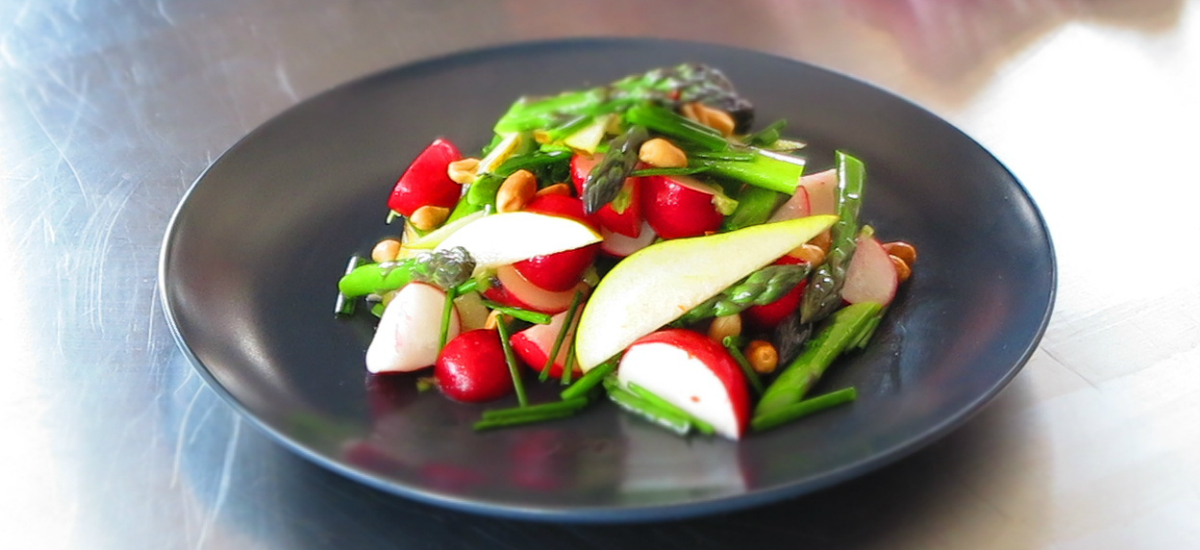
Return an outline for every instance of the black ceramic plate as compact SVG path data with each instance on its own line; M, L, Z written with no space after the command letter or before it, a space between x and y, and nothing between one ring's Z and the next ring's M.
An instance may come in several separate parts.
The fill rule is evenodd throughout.
M523 518L593 521L627 521L672 518L735 509L807 493L882 466L941 437L979 410L1011 380L1035 349L1049 317L1056 285L1052 246L1040 213L1014 176L978 144L929 112L867 84L795 61L727 47L661 41L583 40L518 45L454 55L398 68L342 86L296 106L249 134L214 163L187 194L166 234L160 274L167 315L184 352L220 395L280 442L318 463L371 485L414 499L476 512ZM364 250L387 231L385 197L409 161L435 136L448 136L468 152L484 146L495 118L520 94L556 92L686 60L722 67L742 93L757 104L759 124L786 117L790 134L807 140L812 169L829 165L834 147L852 151L864 160L870 174L863 217L885 237L915 242L921 253L915 276L902 290L870 348L835 365L817 390L857 386L858 402L742 441L679 438L601 403L575 418L518 429L475 434L470 427L481 409L416 391L412 377L372 378L363 369L363 355L373 329L367 317L339 321L330 313L336 284L349 253ZM551 398L547 387L534 397Z

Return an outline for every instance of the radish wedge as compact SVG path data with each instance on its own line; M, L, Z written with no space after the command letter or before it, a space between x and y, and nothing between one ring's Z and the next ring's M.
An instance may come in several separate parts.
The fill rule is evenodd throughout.
M847 267L846 278L842 291L842 298L852 304L867 302L874 302L885 306L892 301L898 286L898 277L895 266L887 252L875 237L861 237L857 239L856 249Z

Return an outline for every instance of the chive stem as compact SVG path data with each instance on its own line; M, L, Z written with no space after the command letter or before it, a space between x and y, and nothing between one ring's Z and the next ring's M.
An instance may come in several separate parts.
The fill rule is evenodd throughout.
M615 357L599 365L598 365L586 373L579 379L560 393L560 397L564 400L568 400L585 396L592 389L598 385L610 374L615 371L618 365L618 358Z
M677 406L669 402L651 391L632 382L628 382L626 386L629 392L663 409L682 416L688 419L695 428L702 433L709 435L713 434L715 430L711 424L698 418L692 414Z
M510 342L509 329L506 322L502 319L500 319L497 326L502 346L518 400L519 406L524 407L528 406L528 401L518 365Z
M485 299L483 302L489 308L500 312L511 317L532 323L545 325L550 323L552 319L551 315L539 312L518 308L501 305L501 304Z
M545 381L548 377L549 373L574 319L582 297L582 292L577 290L568 309L567 316L553 344L545 364L539 374L539 381Z
M690 175L707 171L711 168L704 165L693 166L670 168L650 168L635 170L629 174L632 177L653 176L664 175L668 176L675 175Z
M450 319L454 310L454 301L457 296L457 290L454 286L446 291L446 300L443 309L440 326L438 351L442 350L446 345L448 338Z
M693 426L687 417L676 414L672 411L659 407L648 401L628 391L621 388L614 382L606 385L608 398L620 407L653 423L668 429L680 435L685 435L691 430Z
M482 413L482 420L492 420L508 418L532 416L536 417L564 411L577 411L588 404L588 399L581 397L575 399L545 403L523 407L515 407L487 410Z
M576 411L560 411L553 413L549 413L539 416L517 416L494 419L487 419L474 422L473 429L477 431L541 422L556 419L566 418L574 415Z
M753 431L764 431L792 421L856 399L857 393L854 387L846 388L784 406L764 415L754 417L751 421L751 427Z
M731 336L727 336L721 341L735 361L740 367L757 395L761 395L764 391L764 387L758 374L752 367L738 346L737 339Z

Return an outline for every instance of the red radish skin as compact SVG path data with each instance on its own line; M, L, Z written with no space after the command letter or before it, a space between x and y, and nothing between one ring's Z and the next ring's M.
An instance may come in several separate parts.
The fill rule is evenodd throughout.
M743 314L747 322L760 329L768 330L776 327L789 315L798 308L802 300L807 281L801 281L797 286L783 296L768 304L752 306L746 309ZM795 265L805 262L794 257L785 255L776 261L774 265Z
M842 298L849 303L875 302L885 306L892 301L898 286L898 277L895 266L880 242L873 237L859 237L857 242L855 251L847 267L846 278L842 291Z
M702 191L676 180L683 178L676 176L651 176L643 178L642 201L642 212L651 228L663 239L672 239L699 236L719 229L723 218L713 203L713 195Z
M495 276L491 279L489 288L482 292L484 297L503 305L552 314L567 311L578 287L587 288L583 283L565 291L552 291L539 287L522 277L512 265L498 267Z
M511 336L510 342L516 355L531 369L540 373L544 367L550 352L559 333L566 320L567 312L563 312L553 316L551 323L544 325L534 325ZM548 374L552 378L560 378L564 370L569 346L573 339L574 325L566 335ZM573 368L573 375L581 375L582 371L578 368ZM576 314L576 321L582 312L581 306Z
M435 366L434 373L442 393L455 400L474 403L494 400L509 394L515 389L498 333L492 330L478 329L462 334L450 341L443 349Z
M739 366L723 346L696 332L682 329L667 329L650 334L638 340L627 349L618 368L618 378L623 384L634 383L701 419L710 422L722 436L737 440L745 432L750 414L750 397L747 383Z
M801 177L799 186L806 190L810 206L810 215L837 214L837 177L836 170L831 169L825 171Z
M541 288L552 291L565 291L573 289L581 280L588 267L592 265L599 249L599 243L580 248L531 258L514 263L513 267L528 281ZM582 202L579 198L557 195L545 195L532 200L524 210L531 212L568 218L584 223L595 229L595 225L585 217Z
M643 216L641 203L644 183L642 178L626 178L622 192L629 194L630 202L624 211L618 213L611 204L605 205L591 217L595 224L604 229L630 237L635 238L639 237L642 225ZM583 154L576 154L572 159L570 169L573 183L577 194L582 196L584 191L584 183L595 164L602 160L603 155L588 156Z
M388 201L388 208L405 216L411 216L418 208L428 205L452 208L461 196L462 187L449 178L447 171L449 163L462 159L461 154L453 143L443 138L438 138L416 157L396 183Z
M768 220L769 223L806 217L812 214L810 201L808 192L804 187L800 186L790 198L774 212Z
M600 243L601 251L611 256L621 258L628 256L639 250L646 247L655 242L657 235L644 221L638 237L630 237L604 229L599 230L604 240Z

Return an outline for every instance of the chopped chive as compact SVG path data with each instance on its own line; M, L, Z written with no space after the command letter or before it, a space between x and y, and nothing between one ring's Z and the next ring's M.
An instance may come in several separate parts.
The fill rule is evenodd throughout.
M786 119L779 119L757 132L746 137L745 142L751 145L765 147L773 144L780 139L782 130L786 127Z
M764 431L797 419L856 399L857 393L854 387L846 388L784 406L764 415L755 417L751 421L751 428L755 431Z
M608 398L622 408L639 416L653 423L668 429L680 435L685 435L694 427L686 416L679 415L669 410L660 408L646 400L614 384L606 384Z
M747 162L754 160L756 155L750 152L741 152L731 151L729 152L695 152L688 155L689 159L719 161L724 161Z
M582 297L582 291L577 291L574 296L570 305L564 322L553 344L545 364L539 374L539 381L545 381L548 377L549 373L554 361L556 358L567 333L574 319Z
M398 212L394 210L389 210L388 216L384 222L389 225L394 222L398 218L403 218L403 215Z
M629 392L657 406L687 418L698 431L707 435L712 435L715 431L711 424L696 417L692 414L673 404L647 389L632 382L628 382L627 387Z
M568 344L567 356L564 362L564 366L560 381L560 384L564 386L569 386L573 375L574 365L576 362L574 341Z
M651 168L635 170L629 174L632 177L667 175L690 175L710 170L709 166L699 165L695 166L668 168Z
M729 142L716 130L686 118L666 108L648 104L634 106L625 112L625 120L631 124L643 126L658 133L682 140L708 151L726 151L729 147Z
M519 308L505 306L495 302L486 299L482 301L489 308L500 312L511 317L536 324L549 324L552 319L551 315Z
M384 303L380 302L372 305L370 310L371 314L377 317L382 317L385 308Z
M619 358L615 357L599 365L598 365L586 373L579 379L560 393L560 397L564 400L568 400L585 396L592 389L601 383L610 374L616 370Z
M501 318L497 323L497 328L501 341L502 346L518 400L519 405L522 407L528 406L528 401L518 365L510 342L509 329L506 322Z
M566 411L578 411L588 404L588 399L581 397L575 399L545 403L523 407L515 407L487 410L482 413L482 420L492 420L515 417L540 416L545 414Z
M441 318L438 351L444 348L447 342L450 322L451 317L454 310L454 300L457 296L457 288L451 287L446 293L446 297Z
M527 424L562 418L566 418L574 415L576 411L562 411L538 416L520 416L508 417L497 419L487 419L478 421L473 425L473 429L477 431Z
M765 391L757 372L750 365L744 355L739 349L737 339L731 336L726 336L722 342L723 344L741 368L754 390L756 394L760 395Z
M854 343L848 347L852 349L864 349L870 341L880 324L884 315L886 308L881 308L879 312L867 322L856 339Z
M476 278L471 278L454 288L456 296L460 296L477 290L479 282Z

